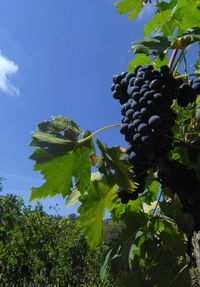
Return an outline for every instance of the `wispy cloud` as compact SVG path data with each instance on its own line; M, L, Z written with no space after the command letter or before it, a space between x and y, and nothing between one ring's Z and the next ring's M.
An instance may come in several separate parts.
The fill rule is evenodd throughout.
M19 89L11 82L10 77L18 71L18 67L14 62L10 60L6 57L0 52L0 91L6 94L11 95L19 95Z
M5 172L1 172L0 170L0 178L1 176L5 179L9 179L8 178L13 180L20 181L28 181L37 182L41 182L41 179L39 179L35 177L31 177L19 175L7 173Z

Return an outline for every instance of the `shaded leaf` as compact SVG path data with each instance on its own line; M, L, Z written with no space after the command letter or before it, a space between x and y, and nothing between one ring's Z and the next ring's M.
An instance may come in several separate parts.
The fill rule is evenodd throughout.
M133 177L129 172L129 170L132 166L129 164L127 160L122 157L126 154L116 147L108 147L104 144L97 140L97 144L102 154L101 159L101 164L104 165L105 175L107 175L108 176L110 181L125 189L130 192L134 192L135 189L136 191L137 185L134 181Z
M134 45L131 47L134 53L137 54L144 54L149 55L150 53L150 52L149 48L144 46L138 45Z
M153 37L146 37L142 39L140 39L134 42L134 44L138 44L142 45L147 48L152 49L159 51L163 51L170 47L171 45L171 40L168 39L170 38L163 36L157 36Z

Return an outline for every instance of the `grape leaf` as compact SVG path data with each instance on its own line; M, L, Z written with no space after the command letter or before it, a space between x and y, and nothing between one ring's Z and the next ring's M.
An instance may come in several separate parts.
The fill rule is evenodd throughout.
M144 54L148 56L150 53L150 52L149 48L144 46L138 45L134 45L130 47L132 48L132 49L135 54Z
M156 36L154 37L146 37L142 39L140 39L134 42L134 44L138 44L142 45L146 48L153 49L159 51L163 51L170 47L171 45L171 41L168 37L160 36ZM133 45L132 49L134 47Z
M104 144L97 140L97 144L102 154L101 158L101 164L105 165L104 169L105 171L105 175L108 176L110 182L116 183L119 186L125 189L130 192L134 192L134 191L137 187L137 186L128 170L133 166L129 164L127 160L122 158L124 154L121 150L116 147L108 147Z
M90 163L89 156L93 149L91 142L87 142L79 145L72 150L67 152L64 155L56 156L46 162L36 163L33 170L40 170L44 177L45 183L40 187L36 188L32 188L32 191L30 200L38 198L43 198L49 196L54 196L57 194L62 194L64 198L67 195L71 193L71 189L75 186L79 189L80 193L82 193L86 190L88 185L89 185L91 173L91 167Z
M149 56L148 56L144 54L137 54L131 61L128 66L128 71L133 71L135 66L135 65L152 64L152 61Z
M128 13L129 13L128 18L130 20L131 20L136 17L137 17L141 10L143 6L143 1L139 0L123 0L120 2L115 2L115 5L117 9L119 14Z
M171 20L177 20L180 24L178 34L179 34L187 29L194 27L198 27L199 25L200 13L198 1L179 0L176 5L171 14ZM188 10L189 8L189 12L188 14Z
M115 192L118 185L114 185L110 186L107 182L106 183L105 178L100 181L91 181L90 185L87 191L87 194L82 195L80 199L81 203L82 203L78 210L80 214L79 220L79 224L83 226L85 234L89 241L90 247L94 248L100 243L102 239L103 225L103 219L105 214L106 208L109 209L111 208L113 199L116 195Z
M80 193L84 192L89 184L91 173L91 166L89 156L95 150L91 140L78 144L78 137L82 132L77 124L73 122L73 121L62 116L57 116L52 118L52 120L43 122L38 125L38 130L32 133L32 140L31 145L38 147L32 154L30 158L37 162L34 166L34 170L40 170L44 177L45 183L40 187L36 188L32 188L32 191L30 200L38 198L43 198L49 196L54 196L60 193L64 197L70 194L73 187L76 186ZM87 136L87 131L84 136Z

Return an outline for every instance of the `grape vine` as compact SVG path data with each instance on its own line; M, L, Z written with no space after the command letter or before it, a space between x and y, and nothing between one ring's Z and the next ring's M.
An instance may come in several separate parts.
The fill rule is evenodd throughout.
M144 38L135 41L131 47L135 55L128 66L128 71L114 76L111 89L113 97L121 103L121 123L106 126L93 133L83 130L72 120L59 115L50 120L39 124L37 130L33 132L31 145L37 148L30 157L37 162L33 169L40 170L44 177L44 185L32 189L31 199L47 197L61 193L69 206L79 200L79 223L82 227L92 249L102 241L102 221L107 209L113 221L123 221L126 227L120 235L118 244L112 247L106 256L100 274L103 282L109 269L118 277L121 286L156 286L160 287L179 286L200 286L200 259L197 250L200 227L200 80L200 60L198 51L196 63L191 61L191 53L193 60L200 40L200 4L194 0L153 1L124 0L115 3L118 13L128 13L129 20L135 19L145 7L152 7L155 12L151 19L144 27ZM100 132L110 127L120 127L120 132L128 143L127 147L116 146L109 147L98 140L94 141L94 137Z

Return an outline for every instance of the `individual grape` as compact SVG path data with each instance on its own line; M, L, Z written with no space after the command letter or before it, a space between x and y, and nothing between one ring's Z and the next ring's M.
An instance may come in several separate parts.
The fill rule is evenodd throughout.
M137 92L134 92L132 95L132 97L134 101L138 102L141 97L141 93Z
M137 74L138 79L139 78L145 78L145 72L143 71L139 72Z
M128 132L128 124L123 124L121 128L120 129L120 133L125 134Z
M128 157L128 161L133 164L136 160L137 159L137 155L133 150Z
M200 78L196 78L198 79L194 79L197 81L194 81L192 85L192 88L197 96L198 95L200 94Z
M157 70L153 70L152 73L153 78L158 79L162 78L161 77L161 75L159 71Z
M132 123L135 129L138 128L139 125L142 124L141 120L139 119L137 119L132 122L134 123Z
M132 118L134 111L133 109L129 109L126 113L126 118L127 116L130 120Z
M138 133L136 133L133 137L133 141L137 144L141 143L141 135Z
M139 111L135 111L137 112L134 112L132 119L134 122L135 119L139 119L141 117L141 113Z
M161 88L161 80L157 79L155 79L151 81L149 86L150 86L151 89L158 90Z
M159 117L160 116L154 115L150 117L148 123L150 127L154 129L159 127L161 124L161 118Z
M155 92L154 90L149 90L151 91L147 91L144 95L144 97L148 100L152 100L155 98L153 97Z
M144 80L144 79L138 77L138 78L135 79L134 84L136 86L140 87L145 83Z
M166 65L160 67L160 72L163 74L169 74L170 69L168 69L170 68Z
M138 127L137 131L138 129L138 133L141 133L139 134L144 135L149 132L149 128L147 124L145 123L141 123Z
M139 100L140 107L141 106L146 106L147 102L147 99L145 97L141 97Z

